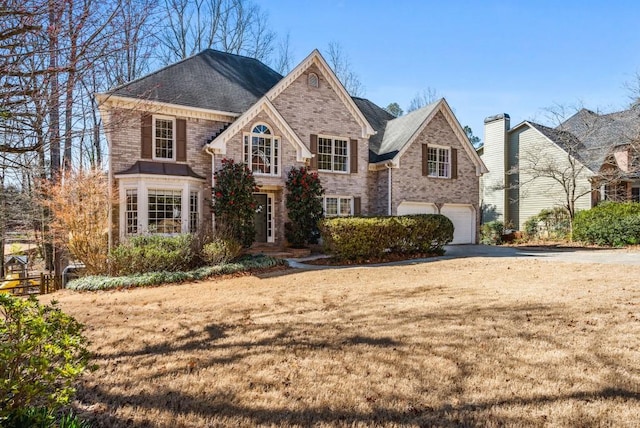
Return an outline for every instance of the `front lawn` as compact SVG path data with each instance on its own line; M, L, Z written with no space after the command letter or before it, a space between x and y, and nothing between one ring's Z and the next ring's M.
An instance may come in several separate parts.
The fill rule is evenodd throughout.
M313 271L290 270L190 284L90 293L60 292L40 299L57 299L64 310L85 323L98 370L85 375L78 394L77 411L98 426L385 426L637 426L640 404L640 266L588 265L505 258L470 258L411 264L399 267L359 267Z

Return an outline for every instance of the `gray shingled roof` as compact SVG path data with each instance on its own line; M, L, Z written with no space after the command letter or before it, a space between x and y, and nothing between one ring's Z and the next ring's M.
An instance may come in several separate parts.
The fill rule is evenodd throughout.
M385 110L368 100L354 97L354 101L365 117L377 133L370 138L369 162L374 163L382 162L394 158L405 145L409 142L411 138L438 104L440 100L405 115L396 118Z
M146 76L123 85L107 92L114 95L169 103L187 106L234 113L243 113L283 78L281 75L256 59L222 52L211 49L207 49L198 54L159 70Z
M380 149L388 122L396 118L393 115L369 100L363 98L351 97L366 119L376 132L376 134L372 135L369 140L369 161L373 163L379 162L393 158L397 152L389 153L380 153Z
M128 175L139 174L162 175L189 177L197 178L204 180L205 178L195 173L189 165L176 163L164 162L138 161L125 170L115 173L115 175Z
M637 141L640 134L640 110L637 106L628 110L600 115L589 110L583 109L561 124L557 129L570 132L578 138L584 145L584 149L581 153L587 164L593 171L598 171L616 146L628 144L633 141Z
M403 116L390 120L387 124L384 135L377 154L382 155L394 153L393 156L388 157L388 159L393 158L410 140L415 133L441 101L437 101Z

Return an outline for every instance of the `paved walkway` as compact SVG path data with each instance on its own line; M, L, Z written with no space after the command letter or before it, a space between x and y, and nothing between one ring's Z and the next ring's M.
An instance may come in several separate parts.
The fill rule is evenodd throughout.
M444 256L424 259L414 259L370 266L391 265L404 265L448 259L475 257L506 258L523 258L578 263L598 263L607 264L640 265L640 250L622 249L576 248L522 247L512 247L477 245L451 245L445 247L446 252ZM314 269L341 268L354 267L353 265L347 266L306 265L304 262L314 258L314 257L299 259L288 259L290 266L295 268Z

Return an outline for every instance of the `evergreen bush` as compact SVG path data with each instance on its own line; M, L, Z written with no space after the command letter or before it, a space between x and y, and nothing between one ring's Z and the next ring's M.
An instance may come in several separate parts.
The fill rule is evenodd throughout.
M640 203L632 202L604 202L591 209L578 212L575 217L573 228L573 240L599 245L614 246L636 245L640 244Z
M317 173L308 171L304 166L300 168L293 168L288 172L286 186L287 191L286 200L286 205L290 222L285 225L285 235L287 240L291 246L298 248L302 247L309 243L317 243L319 234L318 223L321 219L323 214L323 210L321 197L324 191L321 184Z
M189 234L171 236L157 235L147 235L135 236L114 248L110 254L111 270L112 274L117 276L159 271L180 271L187 270L198 264L198 243L194 236Z
M453 239L453 225L447 217L439 214L422 214L393 217L340 217L324 219L320 223L320 231L326 250L337 258L348 260L363 259L375 257L381 257L388 253L415 254L425 253L440 254L444 252L443 247Z

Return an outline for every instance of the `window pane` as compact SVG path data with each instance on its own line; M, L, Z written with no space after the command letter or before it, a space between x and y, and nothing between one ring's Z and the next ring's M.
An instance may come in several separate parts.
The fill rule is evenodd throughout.
M155 121L156 128L155 129L155 157L171 159L173 158L173 120L157 119Z
M189 225L189 233L196 233L198 229L199 211L198 196L198 192L193 192L193 190L190 194L190 202Z
M338 213L338 199L336 198L325 198L325 216L329 217L332 216L336 216Z
M253 172L260 174L277 174L278 172L276 165L278 161L278 152L277 141L270 136L271 132L269 128L264 125L259 125L254 127L250 136L245 136L244 151L245 155L245 159Z
M349 216L352 214L351 209L351 198L340 198L340 216Z
M182 221L181 212L181 190L149 190L148 197L148 213L149 221L148 225L150 233L180 233Z
M138 199L137 190L133 189L128 189L130 190L126 190L126 207L125 211L126 227L125 234L136 234L138 231Z
M348 146L347 141L343 140L335 140L334 156L334 171L341 171L346 172L347 170L348 150Z

